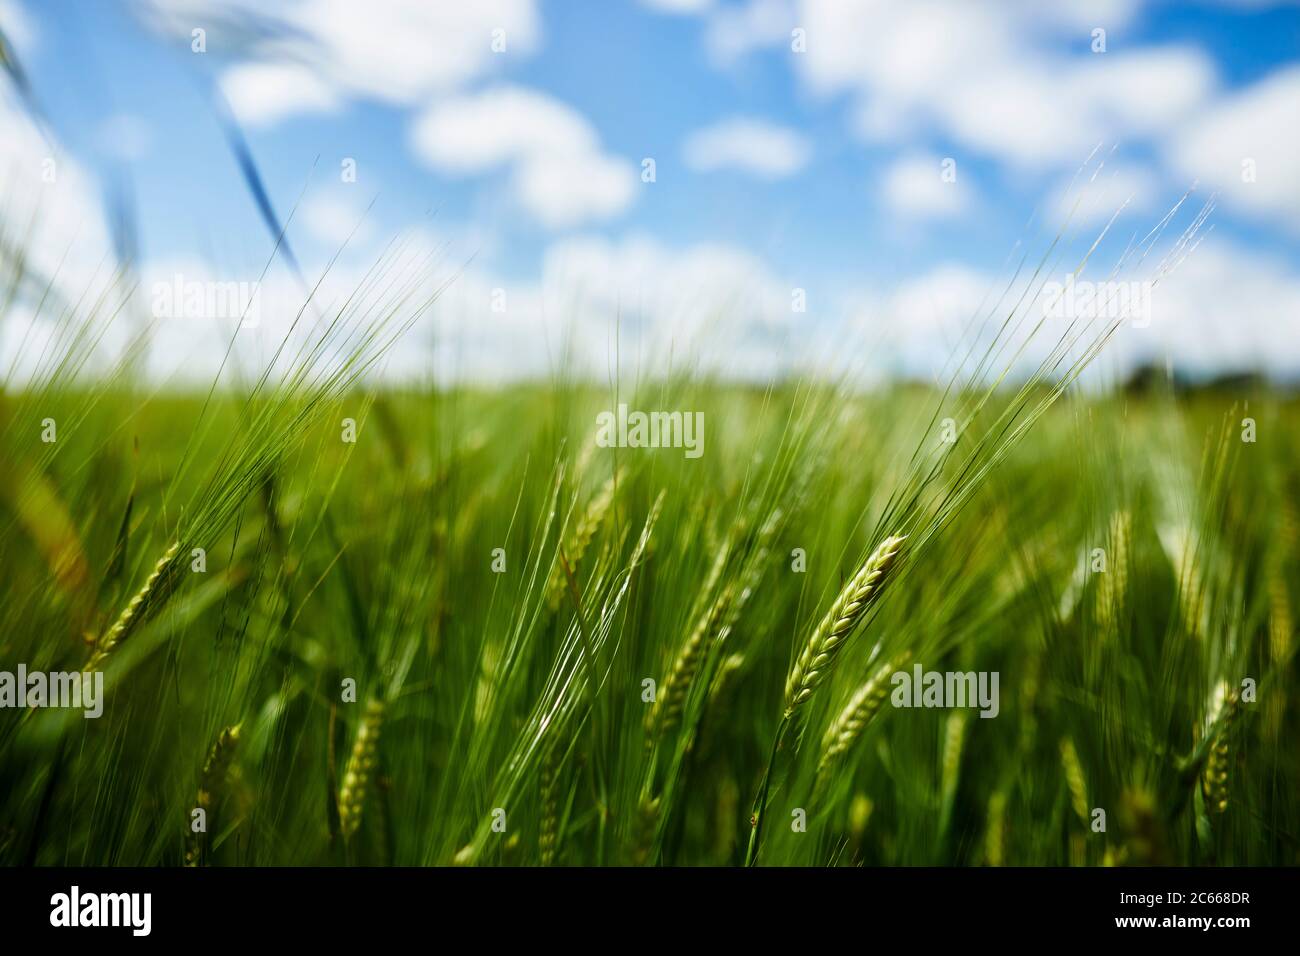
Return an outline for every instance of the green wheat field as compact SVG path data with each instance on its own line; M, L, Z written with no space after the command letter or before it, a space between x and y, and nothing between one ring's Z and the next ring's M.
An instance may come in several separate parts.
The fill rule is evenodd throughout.
M103 673L102 716L51 707L0 710L0 861L8 865L1271 865L1300 863L1295 615L1300 603L1300 411L1293 396L1257 383L1188 392L1155 379L1141 389L1079 389L1077 377L1115 329L1069 327L1029 377L994 376L1010 333L997 332L944 387L899 384L869 390L798 378L760 389L689 372L595 386L576 377L487 389L383 386L373 373L428 302L393 299L309 314L267 368L190 391L146 387L132 350L107 374L81 374L98 345L104 310L71 310L40 349L35 375L0 396L0 670ZM597 443L597 416L620 405L703 414L703 454ZM970 706L896 707L893 674L914 670L998 675L996 716Z

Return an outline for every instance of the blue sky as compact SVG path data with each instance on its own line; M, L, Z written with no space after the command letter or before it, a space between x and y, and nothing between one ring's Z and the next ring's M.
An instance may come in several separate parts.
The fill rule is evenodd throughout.
M1168 353L1196 368L1267 361L1279 373L1300 371L1300 5L1284 2L1021 2L799 0L486 0L482 3L156 0L140 3L0 0L0 23L7 22L57 143L84 172L88 197L129 182L144 263L205 262L217 275L254 273L271 245L213 113L213 90L230 100L281 216L304 196L289 237L307 263L319 264L374 199L353 255L373 255L387 237L414 227L447 244L448 263L473 262L456 302L466 310L483 289L514 288L538 309L549 263L575 262L580 281L599 285L609 273L638 272L599 300L623 302L630 289L723 279L763 290L759 312L805 288L810 308L781 333L789 341L842 321L894 331L931 303L914 334L931 336L979 283L992 281L1016 246L1054 232L1063 220L1065 186L1086 162L1082 248L1126 199L1115 242L1146 230L1196 181L1197 203L1217 195L1202 276L1195 255L1182 266L1169 305L1183 325L1133 345L1136 358ZM255 14L292 40L271 41L247 29ZM772 347L762 330L785 318L761 318L753 351ZM357 182L340 182L342 159L356 159ZM195 28L205 30L206 53L191 50ZM655 161L655 182L641 181L644 159ZM1225 313L1240 328L1224 347ZM925 351L893 339L899 356ZM941 179L943 161L952 160L956 181ZM1105 51L1094 51L1097 28L1105 29Z

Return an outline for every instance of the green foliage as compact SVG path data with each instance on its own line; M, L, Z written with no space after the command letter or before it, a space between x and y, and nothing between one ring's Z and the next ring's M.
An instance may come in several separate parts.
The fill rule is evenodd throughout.
M0 711L0 860L6 863L209 864L639 864L739 864L751 836L750 809L778 735L760 864L1296 863L1297 773L1293 610L1297 605L1297 407L1268 393L1251 399L1259 440L1240 442L1242 407L1218 396L1129 400L1071 396L1044 417L952 514L943 510L962 469L946 459L937 481L948 490L904 514L888 505L918 441L908 425L936 396L908 389L863 396L673 383L660 404L705 412L709 453L592 447L592 423L608 397L576 385L496 391L342 393L275 449L232 438L227 480L185 482L184 456L221 458L216 436L272 427L271 405L214 399L208 438L189 439L200 402L105 393L56 456L10 418L4 441L6 468L41 479L8 485L2 505L0 669L78 670L185 526L176 502L220 500L230 517L204 523L207 570L195 573L185 551L175 586L110 658L103 718L62 711ZM786 734L782 732L784 683L810 635L890 520L913 531L903 567ZM883 662L908 659L932 671L998 671L1000 714L872 705L847 741L832 724ZM1256 701L1223 705L1248 677L1258 683ZM357 443L339 441L339 420L355 411ZM196 806L209 813L203 842L190 832ZM1092 809L1106 810L1106 832L1092 831ZM1105 549L1106 571L1093 572L1094 548ZM645 701L645 679L656 681L659 703Z

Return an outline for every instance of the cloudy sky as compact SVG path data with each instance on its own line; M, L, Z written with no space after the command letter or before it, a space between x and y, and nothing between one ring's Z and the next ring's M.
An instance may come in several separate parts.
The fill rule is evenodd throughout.
M401 370L489 378L547 373L567 342L580 363L605 370L615 345L638 366L681 360L749 377L832 361L879 373L931 374L949 353L963 322L1004 285L1020 256L1038 254L1063 228L1061 278L1119 210L1097 258L1098 278L1195 186L1166 231L1169 246L1208 201L1215 206L1197 247L1155 291L1150 326L1125 328L1104 366L1114 373L1151 358L1193 375L1255 366L1288 378L1300 376L1300 4L1278 0L1008 0L978 3L960 0L158 0L111 2L0 0L0 22L25 68L44 130L7 82L0 96L0 221L29 242L33 261L72 285L90 286L112 255L115 216L130 210L143 291L174 278L257 281L274 246L217 119L224 102L242 129L292 247L312 280L346 241L328 282L345 291L396 237L447 291L394 361ZM154 351L155 368L203 370L214 331L193 318L164 321ZM298 290L281 261L266 275L258 336L271 337ZM54 156L58 180L41 176ZM3 330L11 350L18 322Z

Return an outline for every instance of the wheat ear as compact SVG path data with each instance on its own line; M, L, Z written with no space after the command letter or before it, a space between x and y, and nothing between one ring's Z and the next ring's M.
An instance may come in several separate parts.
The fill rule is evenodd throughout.
M791 670L786 683L784 708L787 719L810 698L829 670L843 646L879 595L890 570L896 562L904 536L890 536L881 543L840 593L826 615L813 632L808 642Z
M892 674L910 660L911 652L906 650L895 659L884 662L866 682L854 692L845 706L829 727L822 741L822 755L819 762L816 789L820 790L827 780L834 763L853 745L880 710L886 698Z
M645 721L645 730L648 735L666 734L676 727L680 720L690 689L702 661L707 638L711 631L710 625L715 616L711 609L697 624L679 652Z
M143 620L147 603L158 599L169 582L165 577L172 569L172 563L181 547L178 541L171 545L157 563L142 587L133 597L111 628L102 635L83 670L89 672L102 669L111 653L131 632L139 621Z
M202 770L196 803L207 814L218 801L227 779L239 741L241 726L237 724L223 729L210 749ZM205 832L192 831L189 835L189 844L185 857L185 867L196 867L201 863Z
M1202 778L1203 793L1208 807L1214 812L1222 814L1228 809L1228 787L1230 755L1229 737L1238 712L1238 696L1234 692L1226 694L1220 707L1220 715L1215 720L1215 737L1210 746Z
M576 525L565 549L565 557L571 569L575 574L580 561L606 516L613 500L615 484L612 476L604 484L590 502ZM546 599L549 611L557 611L563 601L567 585L567 578L558 562L552 569L548 582Z
M1088 824L1090 817L1084 772L1073 741L1068 736L1062 738L1059 745L1063 769L1070 796L1071 807L1082 822Z
M728 589L711 601L684 642L659 690L655 702L645 720L645 731L650 735L667 733L676 727L683 713L689 692L701 665L709 640L718 630L718 623L725 615L731 593ZM727 562L729 548L720 548L707 577L701 593L708 599L714 592Z
M338 798L338 808L340 831L345 838L349 838L355 834L360 826L366 791L375 765L378 741L384 715L384 705L379 699L370 699L357 731L345 770Z
M988 800L987 825L985 840L985 857L989 866L998 867L1003 865L1005 845L1005 811L1007 799L1005 792L997 791Z
M633 844L632 857L633 865L642 866L650 863L654 840L658 826L661 798L643 795L638 804L633 822Z
M538 841L540 865L546 867L553 865L558 844L559 819L557 785L557 767L553 756L549 755L542 762L540 774L540 790L541 818Z
M711 706L724 695L729 692L746 659L744 654L736 653L729 655L719 663L708 692L708 699Z
M1114 628L1122 624L1128 584L1131 544L1131 517L1128 511L1121 510L1114 513L1111 518L1109 532L1110 562L1097 590L1097 616L1102 638L1106 639Z
M1275 562L1268 579L1269 603L1269 646L1270 660L1278 667L1285 667L1290 654L1290 648L1294 627L1285 580L1277 566L1279 562ZM1278 737L1287 709L1287 698L1285 685L1278 685L1269 695L1265 711L1266 720L1265 726L1268 737L1274 740Z
M770 547L781 513L777 510L760 529L756 548L739 579L728 584L704 613L680 650L645 722L648 746L652 745L654 735L671 732L680 722L688 695L710 643L722 644L754 592L765 566ZM721 663L708 693L711 700L744 660L742 655L733 655ZM728 562L729 548L725 546L720 549L702 591L705 596L712 594Z

